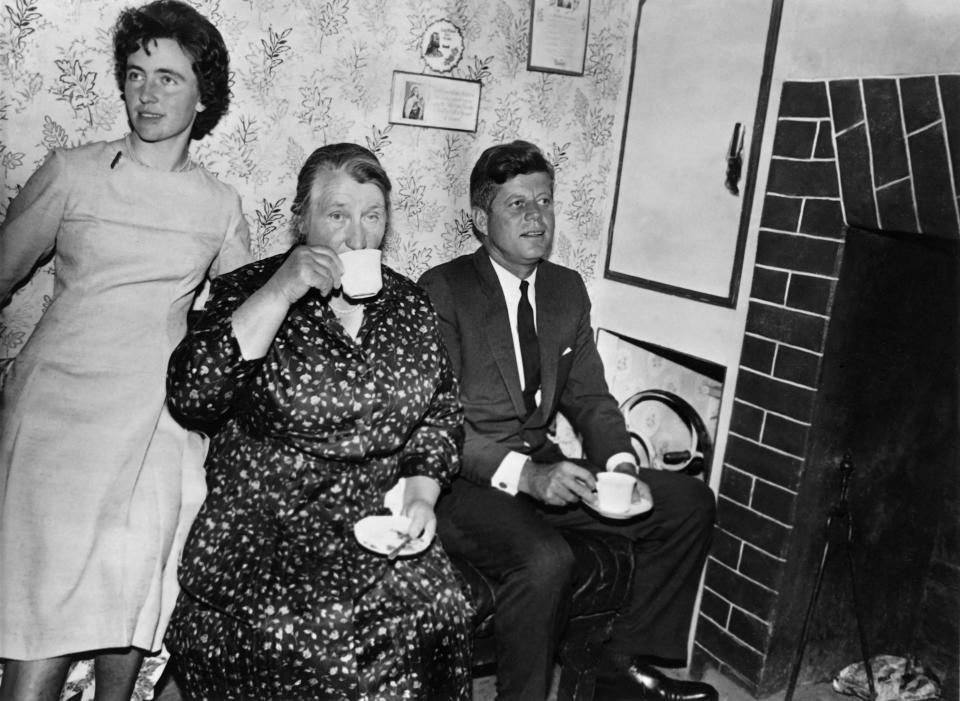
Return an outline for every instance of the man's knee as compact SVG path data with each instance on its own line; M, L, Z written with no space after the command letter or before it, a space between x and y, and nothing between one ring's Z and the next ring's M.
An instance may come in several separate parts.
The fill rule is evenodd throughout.
M555 537L533 540L526 543L522 565L512 573L513 577L530 583L544 590L564 590L569 588L573 579L576 562L574 555L565 539L557 533Z

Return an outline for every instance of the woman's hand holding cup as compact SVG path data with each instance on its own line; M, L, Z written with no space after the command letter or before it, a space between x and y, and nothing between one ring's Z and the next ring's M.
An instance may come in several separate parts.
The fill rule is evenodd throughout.
M344 268L336 252L329 247L320 245L315 246L301 245L294 248L269 281L290 305L302 297L311 289L317 289L323 296L327 296L336 288L340 286Z

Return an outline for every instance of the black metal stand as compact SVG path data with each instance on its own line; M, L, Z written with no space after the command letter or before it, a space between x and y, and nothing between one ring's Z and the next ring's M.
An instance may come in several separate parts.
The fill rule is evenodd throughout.
M821 587L826 564L834 546L845 546L846 558L849 573L854 611L860 642L861 653L867 677L871 699L877 698L866 638L861 615L861 609L857 594L853 556L852 527L847 498L849 480L853 469L852 460L849 454L844 456L839 467L841 474L840 496L837 504L830 510L826 524L826 537L812 594L808 605L785 696L784 701L792 701L807 640L808 628L813 615Z

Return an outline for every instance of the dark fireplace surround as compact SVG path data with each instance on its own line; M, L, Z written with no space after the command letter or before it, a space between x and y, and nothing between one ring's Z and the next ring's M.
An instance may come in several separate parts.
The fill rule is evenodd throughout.
M883 455L872 455L869 445L840 446L830 455L816 449L825 439L812 435L844 247L845 225L956 241L960 236L960 75L951 75L788 82L783 87L762 217L743 348L718 499L718 526L706 573L692 666L696 672L709 664L738 680L760 699L786 687L824 542L827 514L839 494L839 453L852 446L854 467L849 498L855 530L855 565L871 654L916 654L943 677L945 698L957 698L957 662L960 657L960 466L957 462L957 416L926 432L938 445L920 474L897 474L902 459L918 450L909 434L887 442ZM839 550L828 562L801 669L799 684L827 679L860 655L846 566ZM959 372L955 362L938 370L952 403ZM950 320L943 328L956 329L958 299L951 298L936 311ZM927 400L925 396L904 396L904 405L878 408L892 414ZM928 492L922 504L911 501L918 487ZM903 294L909 300L911 279L902 280Z

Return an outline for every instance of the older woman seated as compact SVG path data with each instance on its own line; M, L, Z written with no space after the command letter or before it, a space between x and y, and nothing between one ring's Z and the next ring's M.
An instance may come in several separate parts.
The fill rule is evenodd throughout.
M302 168L292 209L303 242L284 254L249 265L215 281L206 310L171 358L168 380L171 406L188 426L216 428L206 463L209 495L190 533L180 567L182 592L166 639L182 691L193 698L232 699L366 698L469 699L469 608L445 553L436 542L409 558L434 538L434 502L459 465L462 411L446 353L427 296L409 280L383 265L381 292L363 300L351 299L340 289L346 251L378 248L388 227L390 182L374 154L355 144L335 144L316 149ZM364 544L354 537L355 525L384 512L384 494L405 476L401 534L371 530ZM401 536L417 538L406 547Z

